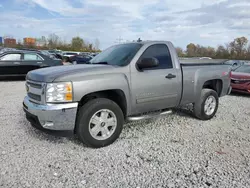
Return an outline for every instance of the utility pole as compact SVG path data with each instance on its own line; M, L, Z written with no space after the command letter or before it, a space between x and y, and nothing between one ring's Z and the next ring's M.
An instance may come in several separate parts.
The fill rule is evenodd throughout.
M137 41L138 42L142 42L142 41L139 37Z
M121 37L120 35L118 39L115 40L120 44L123 39Z

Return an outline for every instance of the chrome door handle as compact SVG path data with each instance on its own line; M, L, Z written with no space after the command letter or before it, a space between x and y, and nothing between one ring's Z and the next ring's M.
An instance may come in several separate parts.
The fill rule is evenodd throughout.
M169 79L176 78L176 75L171 74L167 74L169 75L165 76L165 78Z
M42 62L37 62L37 64L42 64Z
M13 64L17 65L21 63L19 62L14 62Z

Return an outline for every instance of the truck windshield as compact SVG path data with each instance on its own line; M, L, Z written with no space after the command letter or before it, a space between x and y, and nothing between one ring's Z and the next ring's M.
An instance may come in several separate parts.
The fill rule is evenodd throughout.
M132 59L141 47L143 45L139 43L130 43L128 44L121 44L113 46L105 50L101 53L96 56L92 59L91 58L90 64L104 64L121 66L125 66L129 64Z

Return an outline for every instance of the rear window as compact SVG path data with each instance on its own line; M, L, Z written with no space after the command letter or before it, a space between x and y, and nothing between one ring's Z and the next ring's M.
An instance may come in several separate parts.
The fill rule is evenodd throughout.
M42 60L41 57L36 54L31 54L25 53L24 56L24 60L32 61L33 59L33 61L38 60Z

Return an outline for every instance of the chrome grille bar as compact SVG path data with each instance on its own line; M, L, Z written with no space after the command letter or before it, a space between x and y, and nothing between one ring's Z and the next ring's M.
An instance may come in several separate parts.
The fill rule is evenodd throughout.
M45 92L44 94L45 86L47 84L40 82L36 82L29 80L27 80L26 83L27 94L29 98L30 101L37 104L44 104L45 102Z

